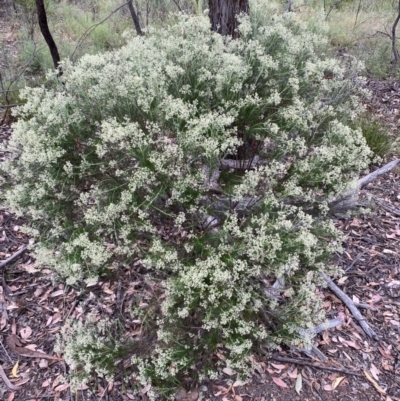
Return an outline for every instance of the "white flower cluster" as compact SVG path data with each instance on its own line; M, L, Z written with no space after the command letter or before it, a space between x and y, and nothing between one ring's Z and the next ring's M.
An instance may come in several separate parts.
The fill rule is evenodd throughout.
M54 269L71 284L81 280L92 282L112 267L127 266L139 259L148 272L148 281L164 278L166 292L157 320L158 340L153 356L145 364L160 380L179 375L181 371L213 361L215 352L222 351L226 364L237 369L245 367L253 345L262 341L274 347L282 341L290 343L308 342L299 335L299 327L307 328L322 322L321 303L314 290L319 283L319 271L338 273L337 269L325 263L332 253L340 249L340 237L326 218L328 203L366 167L371 153L360 131L349 128L349 123L361 109L357 96L361 91L357 65L350 70L336 60L321 56L320 48L326 43L316 29L297 23L293 15L262 17L262 6L254 3L252 16L241 18L241 38L232 40L211 32L207 18L181 16L178 25L131 39L123 49L104 54L85 56L75 64L64 62L62 82L52 75L44 88L27 88L24 92L27 102L18 109L19 118L9 148L12 156L2 167L14 185L6 191L7 204L14 211L28 214L39 244L36 251L37 261ZM285 287L272 298L265 291L279 278L284 278ZM77 337L69 345L68 355L83 345ZM324 79L324 71L329 68L333 73L333 79ZM92 336L87 341L100 341Z

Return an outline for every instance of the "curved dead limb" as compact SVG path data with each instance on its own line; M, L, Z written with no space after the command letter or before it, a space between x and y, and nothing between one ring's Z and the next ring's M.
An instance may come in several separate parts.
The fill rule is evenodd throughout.
M377 335L371 328L367 323L364 318L359 311L352 300L339 288L332 281L325 273L321 272L321 275L327 283L329 288L338 296L347 307L363 329L366 334L372 339L377 340L379 339Z

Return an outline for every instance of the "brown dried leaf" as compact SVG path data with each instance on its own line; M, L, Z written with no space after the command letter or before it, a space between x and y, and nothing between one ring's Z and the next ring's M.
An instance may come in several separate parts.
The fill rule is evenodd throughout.
M49 296L53 298L64 294L64 290L62 289L60 290L58 290L50 294L51 295Z
M368 372L369 371L363 370L364 373L367 379L371 382L378 392L384 395L386 395L386 393L379 385L371 376Z
M272 381L273 379L274 383L283 388L288 388L288 387L284 381L279 378L272 376Z
M148 384L140 390L140 394L143 395L147 393L150 389L151 388L151 384Z
M15 397L15 392L11 392L8 397L7 400L8 401L13 401Z
M278 364L271 363L272 366L276 369L280 371L281 370L286 368L286 365Z
M55 392L61 392L66 390L70 385L67 383L63 383L65 384L62 384L58 386L55 388L54 389Z
M42 387L44 387L44 388L49 386L50 385L52 380L50 379L52 378L49 378L42 383Z
M379 369L372 363L371 362L371 366L370 371L372 375L375 379L376 380L378 381L379 379L378 375L381 373Z

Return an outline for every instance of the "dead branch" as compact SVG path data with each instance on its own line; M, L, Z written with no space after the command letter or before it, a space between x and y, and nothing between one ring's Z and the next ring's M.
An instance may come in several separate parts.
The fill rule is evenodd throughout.
M367 175L360 179L359 179L357 183L359 188L363 187L374 180L380 175L384 174L390 171L397 166L397 165L400 161L400 159L396 159L375 171Z
M270 359L280 362L287 363L291 363L301 365L309 366L316 369L326 370L334 372L357 376L360 377L364 377L359 373L342 368L338 368L330 367L313 363L302 359L283 357L276 355L272 355L271 354Z
M27 248L26 246L21 247L18 251L8 258L2 262L0 264L0 268L4 267L6 265L21 255Z
M330 202L330 210L334 213L347 210L356 206L358 201L358 191L366 185L374 180L379 176L388 172L395 168L400 161L400 159L396 159L382 167L371 173L359 179L352 188L347 190L336 199Z
M321 272L321 275L327 283L329 288L338 296L347 307L363 329L364 331L371 339L378 340L378 336L370 327L365 320L365 319L361 314L357 308L354 303L340 288L336 286L333 282L325 273Z

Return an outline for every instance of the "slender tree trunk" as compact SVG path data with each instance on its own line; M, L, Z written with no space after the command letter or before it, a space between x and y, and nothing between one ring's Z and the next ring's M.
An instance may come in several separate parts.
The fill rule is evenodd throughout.
M396 32L397 26L400 20L400 0L399 0L398 5L398 13L392 27L392 33L391 37L392 41L392 52L394 57L393 68L395 70L397 69L399 62L400 57L399 52L396 45Z
M142 32L139 19L137 14L134 8L132 0L128 3L128 7L133 21L135 26L136 31L139 36L143 36L143 32Z
M212 29L213 30L225 36L231 36L235 38L239 37L237 16L243 13L249 14L249 0L209 0L209 13Z
M59 76L62 76L62 71L59 65L60 61L60 56L55 42L49 30L46 12L43 0L35 0L37 9L38 20L41 32L49 48L53 61L54 66L59 72Z

